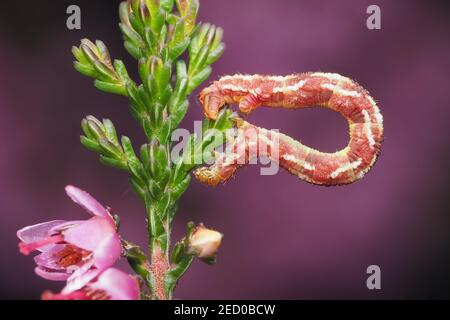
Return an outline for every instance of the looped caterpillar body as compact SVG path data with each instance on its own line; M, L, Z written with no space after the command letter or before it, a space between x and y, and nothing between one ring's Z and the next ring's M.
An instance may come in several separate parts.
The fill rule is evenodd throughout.
M245 121L238 121L239 136L228 151L219 155L211 167L198 169L195 173L197 180L212 185L216 185L229 179L237 169L250 161L249 151L254 144L263 145L254 156L265 156L276 162L291 173L308 182L319 185L340 185L352 183L362 178L371 169L379 154L383 137L383 118L374 100L367 91L350 79L337 74L327 73L306 73L287 76L237 75L223 77L201 92L199 98L206 116L211 119L216 119L219 111L225 104L238 104L241 112L247 114L261 106L294 109L316 106L322 106L340 113L349 121L350 141L347 147L335 153L324 153L308 147L286 135L257 127ZM270 142L275 137L278 142L277 148ZM249 131L258 132L249 138L247 134Z

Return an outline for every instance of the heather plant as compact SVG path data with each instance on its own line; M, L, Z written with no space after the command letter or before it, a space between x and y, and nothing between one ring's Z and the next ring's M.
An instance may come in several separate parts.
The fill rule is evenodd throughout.
M27 227L19 231L21 253L27 254L38 250L36 273L46 279L67 281L66 287L58 294L45 292L43 299L171 299L176 285L196 257L213 264L223 235L200 224L188 223L186 237L172 245L172 228L180 199L191 183L191 172L196 167L214 156L212 150L223 143L225 131L233 127L232 113L226 109L216 120L203 120L202 136L192 134L180 157L172 160L171 153L173 146L171 136L179 126L189 109L189 97L212 73L211 65L219 59L225 48L222 42L223 30L208 23L198 23L199 0L131 0L120 3L120 29L123 36L125 49L137 61L139 81L131 78L123 61L112 59L106 45L101 41L82 40L80 47L73 47L76 70L83 75L94 79L94 86L102 91L126 97L129 102L129 112L145 134L146 140L138 145L125 136L119 137L113 122L108 119L101 120L89 115L81 123L82 131L81 144L98 155L102 164L128 172L131 187L144 204L147 224L149 251L119 236L119 219L84 191L72 186L66 188L67 195L92 214L92 218L82 222L53 221ZM125 257L137 275L131 276L111 267L121 256ZM120 289L111 285L111 278L124 285Z

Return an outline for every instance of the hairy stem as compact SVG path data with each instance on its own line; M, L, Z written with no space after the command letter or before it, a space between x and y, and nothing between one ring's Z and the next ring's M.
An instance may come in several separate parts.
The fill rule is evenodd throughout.
M170 267L169 256L158 247L153 247L153 253L151 259L150 271L152 275L153 279L153 290L152 295L158 300L168 300L169 296L165 288L165 278L166 274Z

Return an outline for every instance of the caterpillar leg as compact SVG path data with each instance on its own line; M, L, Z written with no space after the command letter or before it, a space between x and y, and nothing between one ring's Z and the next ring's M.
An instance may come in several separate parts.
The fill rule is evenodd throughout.
M242 99L239 103L239 109L242 113L246 114L250 114L258 105L258 100L259 98L254 94L248 94L248 95L242 98Z

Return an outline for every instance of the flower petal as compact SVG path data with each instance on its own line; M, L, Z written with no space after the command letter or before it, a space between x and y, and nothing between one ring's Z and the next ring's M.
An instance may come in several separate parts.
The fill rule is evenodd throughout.
M66 287L62 290L63 295L64 294L68 294L75 291L79 290L84 287L91 281L97 277L102 271L98 269L94 268L95 269L86 270L82 268L78 270L68 279Z
M68 243L72 244L82 249L90 251L95 251L98 246L102 243L104 239L108 239L112 235L116 234L116 230L106 219L99 217L94 217L77 225L67 230L64 234L64 240Z
M68 222L60 220L51 221L42 223L30 226L28 226L17 231L17 237L22 241L26 243L30 243L42 241L46 238L51 235L51 231L57 227ZM38 249L41 251L47 250L54 245L48 245Z
M42 267L39 266L35 268L35 273L39 276L47 280L56 281L65 281L69 278L69 274L65 272L58 272L51 270L46 269Z
M55 234L60 233L81 223L87 220L74 220L72 221L68 221L54 227L50 230L50 234Z
M129 275L117 269L114 268L110 268L106 270L99 276L97 281L90 285L91 288L101 290L107 293L111 300L138 300L140 295L139 285L136 279Z
M112 266L116 261L120 259L121 253L121 242L119 236L115 233L110 236L110 237L105 239L101 242L93 253L94 265L98 268L103 270Z
M113 223L112 218L106 209L94 198L86 192L78 188L68 185L65 189L68 196L76 203L82 207L91 214L96 216L100 216L109 219Z

